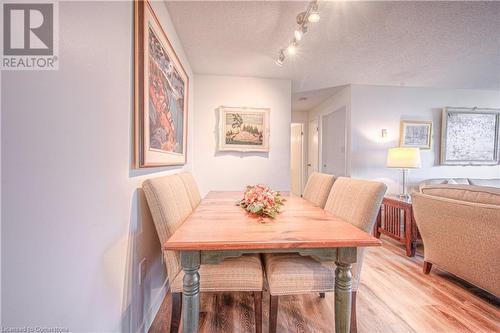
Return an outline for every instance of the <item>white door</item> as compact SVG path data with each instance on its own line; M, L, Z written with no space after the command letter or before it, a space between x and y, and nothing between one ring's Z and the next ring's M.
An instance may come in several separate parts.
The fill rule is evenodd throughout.
M291 160L290 164L291 168L290 172L291 178L291 191L296 195L300 196L302 193L303 164L303 125L299 123L291 123Z
M346 130L345 126L346 122L346 109L343 108L323 116L322 119L321 148L321 168L322 172L338 176L346 176Z
M314 171L318 171L319 144L318 129L318 119L315 119L309 122L308 135L308 150L307 173L308 178Z

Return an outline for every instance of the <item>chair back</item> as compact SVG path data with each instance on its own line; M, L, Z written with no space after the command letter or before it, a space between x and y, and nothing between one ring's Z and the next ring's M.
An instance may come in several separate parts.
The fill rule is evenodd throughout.
M189 197L183 182L177 174L160 177L146 180L142 185L153 219L160 241L162 245L170 238L192 211L192 208ZM178 251L171 251L163 250L169 281L172 282L181 269L180 258Z
M201 200L201 198L197 184L194 178L191 173L185 172L183 172L178 174L178 175L182 181L185 187L193 210L198 206Z
M329 194L336 177L332 175L317 172L313 172L310 176L304 189L303 198L309 201L315 205L319 207L324 208Z
M377 216L387 187L384 183L371 181L339 177L334 183L325 205L325 209L360 229L366 232L371 232Z
M329 195L325 206L325 210L329 211L349 223L366 232L371 233L385 193L387 188L385 184L378 182L339 177L335 182ZM357 290L364 256L364 248L358 248L357 262L353 267L353 290Z

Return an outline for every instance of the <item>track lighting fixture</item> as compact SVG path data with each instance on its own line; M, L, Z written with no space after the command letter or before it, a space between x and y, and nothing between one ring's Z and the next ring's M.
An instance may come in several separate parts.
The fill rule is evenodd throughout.
M296 20L298 27L294 32L294 37L292 41L286 49L286 53L290 56L292 56L297 53L298 42L301 41L304 35L307 31L309 23L317 23L320 19L320 15L318 9L318 0L312 0L308 5L307 9L297 15ZM286 57L283 49L281 49L277 59L275 61L276 65L283 66Z

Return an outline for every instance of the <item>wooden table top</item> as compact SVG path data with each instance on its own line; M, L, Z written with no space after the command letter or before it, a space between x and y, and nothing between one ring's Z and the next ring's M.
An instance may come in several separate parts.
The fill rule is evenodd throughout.
M195 210L164 245L164 249L169 250L235 250L309 248L323 248L380 246L382 241L351 225L332 214L314 206L306 200L300 197L292 195L283 195L286 201L281 213L274 219L265 219L265 223L259 222L259 218L247 212L236 204L243 196L243 192L210 192Z

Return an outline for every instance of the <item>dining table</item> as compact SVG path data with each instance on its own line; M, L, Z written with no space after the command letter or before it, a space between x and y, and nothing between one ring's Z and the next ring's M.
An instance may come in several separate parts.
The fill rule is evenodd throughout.
M381 246L380 240L350 224L339 217L314 205L302 197L287 193L282 193L282 197L286 200L279 214L273 219L260 217L248 212L236 204L243 198L243 192L227 191L212 191L205 196L197 207L183 223L163 245L163 249L179 251L182 268L184 272L182 297L183 307L182 320L183 332L198 332L200 303L200 280L199 271L200 265L216 264L230 257L237 257L249 253L297 253L304 256L310 256L319 261L334 261L336 265L334 288L335 299L334 303L335 333L348 333L350 329L352 293L352 266L356 261L358 247Z

